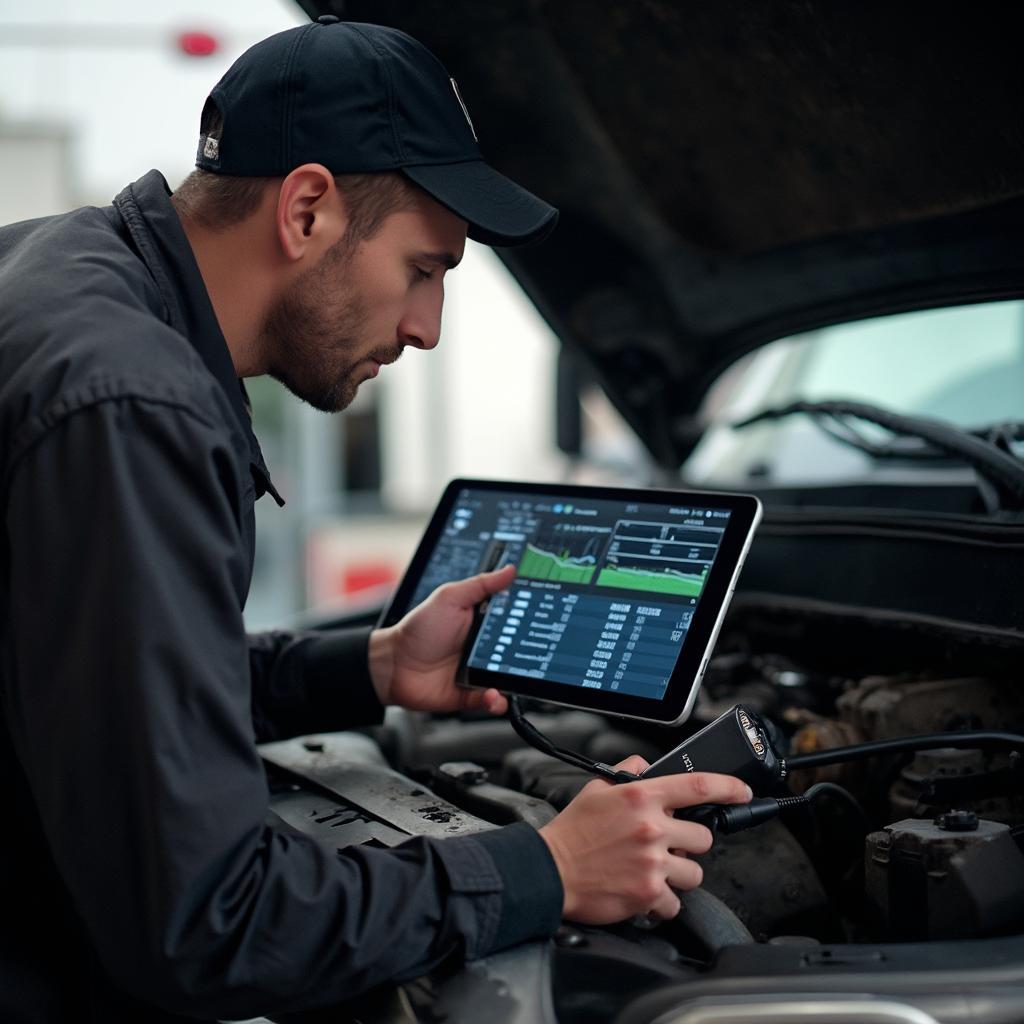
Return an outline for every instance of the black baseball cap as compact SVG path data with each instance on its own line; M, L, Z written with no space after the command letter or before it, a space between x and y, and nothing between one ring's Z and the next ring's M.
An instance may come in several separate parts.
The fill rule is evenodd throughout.
M334 174L398 171L469 224L468 237L490 245L507 246L538 241L554 227L559 212L488 165L482 158L472 121L455 82L437 58L419 42L399 30L370 24L345 22L326 14L315 22L270 36L240 55L207 99L218 109L223 124L217 137L201 135L195 166L211 172L239 176L283 176L304 163L321 163Z

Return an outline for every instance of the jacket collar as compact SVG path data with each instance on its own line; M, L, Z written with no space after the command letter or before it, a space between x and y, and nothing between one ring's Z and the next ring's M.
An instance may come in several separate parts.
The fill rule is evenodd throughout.
M285 504L272 482L258 442L252 429L248 399L242 382L237 378L228 348L190 245L177 214L169 200L170 190L160 171L152 170L125 188L113 201L162 296L167 322L188 339L226 394L243 436L248 440L251 470L258 498L269 492L279 505Z

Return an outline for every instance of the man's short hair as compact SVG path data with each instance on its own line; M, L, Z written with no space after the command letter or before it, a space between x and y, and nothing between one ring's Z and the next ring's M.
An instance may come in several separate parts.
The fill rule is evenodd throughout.
M257 211L267 189L283 179L272 177L247 177L224 175L197 168L191 172L171 196L171 201L180 218L214 231L223 230L240 223ZM335 175L334 181L345 202L349 222L343 241L353 244L371 237L390 214L415 207L423 195L422 190L399 172L374 172L370 173ZM201 131L204 136L219 138L222 125L220 113L212 102L207 101L201 120Z

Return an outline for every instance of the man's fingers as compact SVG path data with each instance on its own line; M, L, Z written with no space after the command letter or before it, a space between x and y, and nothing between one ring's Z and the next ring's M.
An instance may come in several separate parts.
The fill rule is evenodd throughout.
M631 755L614 766L614 769L639 775L649 767L649 763L644 758L639 755Z
M515 577L515 567L511 564L491 572L479 574L464 580L452 583L446 585L447 597L460 608L470 608L479 604L487 598L509 586Z
M752 797L752 792L747 784L732 776L702 772L662 776L645 782L659 795L665 809L673 810L706 803L728 804L749 802Z
M666 825L669 849L679 850L683 853L699 855L708 852L713 844L713 836L710 830L702 824L673 818Z
M497 690L492 687L485 690L475 689L460 690L462 710L484 710L493 715L502 715L508 710L508 700Z
M491 688L484 692L482 702L484 708L492 715L502 715L506 713L508 709L508 701L500 692L495 689Z
M650 914L664 921L672 920L678 915L681 909L681 899L666 885L663 893L649 911Z
M698 863L683 856L670 855L667 873L667 882L675 890L688 891L698 887L703 881L703 869Z

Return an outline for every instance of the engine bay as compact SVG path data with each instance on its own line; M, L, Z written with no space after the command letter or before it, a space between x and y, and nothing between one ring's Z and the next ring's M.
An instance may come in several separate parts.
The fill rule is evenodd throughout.
M555 941L555 1020L612 1020L641 994L694 980L741 962L756 973L832 966L859 949L899 949L918 959L929 951L1024 934L1024 770L1018 750L939 748L792 771L774 795L786 797L816 788L815 798L747 831L720 836L702 858L703 885L683 898L683 911L672 921L635 920L605 929L564 927ZM355 842L392 846L413 835L453 836L523 820L538 828L564 807L593 776L527 746L504 719L429 717L391 708L383 725L369 731L302 738L262 747L271 778L273 817L340 849ZM1024 693L1014 679L930 671L851 678L801 665L789 655L753 652L726 636L712 659L694 715L683 727L669 728L577 711L530 708L531 721L553 742L610 765L635 752L652 762L738 702L754 710L771 732L774 745L790 757L860 743L931 733L982 730L1021 732L1024 727ZM880 970L880 963L855 957L848 969ZM616 978L613 1001L599 978Z

